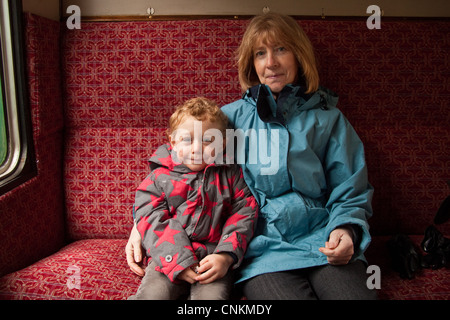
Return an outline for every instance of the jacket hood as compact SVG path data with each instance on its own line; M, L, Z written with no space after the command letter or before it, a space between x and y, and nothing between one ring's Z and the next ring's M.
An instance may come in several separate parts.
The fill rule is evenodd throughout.
M155 169L159 167L166 167L170 170L172 170L176 167L178 167L182 164L175 163L172 158L171 153L172 149L171 145L168 143L162 145L158 147L154 153L152 155L149 160L150 169L153 171Z
M273 94L268 86L263 84L259 84L251 88L244 94L243 99L256 106L258 114L261 120L265 122L276 122L285 124L285 118L283 117L282 110L288 108L285 106L293 106L297 109L302 111L319 108L325 110L336 107L338 100L338 96L333 92L327 88L321 87L315 92L310 94L305 93L306 87L299 85L286 85L279 94L277 100L273 97Z
M187 166L182 163L175 162L176 158L172 156L172 146L168 143L166 143L157 148L157 149L149 159L149 163L151 171L159 167L167 167L170 171L174 171L182 173L188 173L192 172ZM224 156L224 160L220 163L217 161L207 167L211 166L224 165L231 162L226 162L226 156Z

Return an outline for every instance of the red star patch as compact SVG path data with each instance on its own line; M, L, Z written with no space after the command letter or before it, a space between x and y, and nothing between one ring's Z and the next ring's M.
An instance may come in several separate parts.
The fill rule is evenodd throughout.
M258 205L255 199L256 198L250 197L249 197L246 199L247 201L246 207L251 207L253 211L254 210L257 211L258 209Z
M207 250L205 245L199 242L193 242L192 245L194 251L198 251L196 250L201 247L202 248L206 251Z
M227 180L229 185L232 186L234 185L236 178L236 176L232 175L234 176L232 176L228 179Z
M206 192L205 194L204 205L203 213L204 213L211 217L212 219L212 211L214 207L218 204L218 202L210 201L209 195L210 194Z
M194 201L187 200L186 202L187 206L184 212L183 211L183 216L188 215L192 215L190 216L194 217L196 208L200 205L197 204L201 203L202 198L200 189L199 187L197 194L197 195L194 200Z
M151 201L147 204L153 206L153 208L157 208L161 203L165 201L165 194L163 193L162 195L158 197L159 196L155 196L151 194L150 193L150 197Z
M214 229L211 225L210 230L210 231L207 237L207 240L211 242L217 242L220 240L222 229L220 223L218 223Z
M229 188L225 185L222 185L220 181L220 177L218 172L216 172L214 173L215 179L209 184L212 184L216 186L220 194L222 194L222 190Z
M144 216L137 224L137 229L139 232L141 236L141 239L143 239L146 231L150 229L152 226L151 224L147 222L147 218L145 217Z
M187 195L188 191L192 191L194 190L191 186L186 183L188 179L187 178L180 181L175 180L171 180L171 182L174 188L169 197L176 196L180 196L185 200L187 200Z
M159 167L153 171L155 178L153 179L157 180L161 174L170 175L170 170L167 168L163 167Z
M236 188L233 195L233 199L242 198L245 196L244 190L242 190L244 189L240 190L237 188Z
M175 244L174 236L182 231L171 229L168 224L163 231L158 231L154 230L154 232L159 238L158 242L156 243L155 247L157 247L162 243L166 241L170 243Z
M165 209L163 211L162 209L163 215L160 219L160 221L165 221L170 218L171 218L169 210Z
M236 213L231 216L230 216L226 222L225 227L226 227L230 225L234 225L233 224L237 227L237 223L241 220L242 220L246 218L246 216Z
M166 275L167 275L169 279L173 282L175 280L174 278L174 274L175 272L184 270L185 269L181 266L177 264L178 253L176 253L176 254L172 256L172 260L169 262L166 261L165 257L160 256L160 260L162 265L162 268L160 268L160 271Z
M173 161L172 156L170 153L167 157L163 158L158 158L158 159L162 165L170 169L174 169L172 168L176 165Z
M195 260L198 260L197 255L196 257L195 252L193 246L184 246L184 248L188 249L192 254L194 256Z
M143 191L147 191L148 186L152 185L155 182L151 179L149 178L145 178L147 179L143 180L137 189L138 190Z
M177 215L176 208L173 206L170 207L169 217L172 218L176 219Z

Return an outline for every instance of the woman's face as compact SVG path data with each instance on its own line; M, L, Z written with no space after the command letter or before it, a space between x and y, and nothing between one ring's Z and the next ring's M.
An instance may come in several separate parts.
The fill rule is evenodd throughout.
M254 46L253 52L254 56L254 66L261 84L266 84L271 89L272 93L277 94L288 84L292 84L297 80L298 64L294 54L281 44L266 44L260 41Z

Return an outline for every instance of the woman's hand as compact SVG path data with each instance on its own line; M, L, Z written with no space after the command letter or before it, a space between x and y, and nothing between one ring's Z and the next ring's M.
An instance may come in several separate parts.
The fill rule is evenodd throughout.
M329 264L336 265L344 265L348 263L354 254L354 250L352 236L349 230L345 228L338 228L331 232L329 237L329 241L326 242L324 247L319 248L319 251L326 255Z
M127 262L131 270L136 274L140 276L144 276L145 272L142 265L143 250L141 244L141 237L135 225L132 230L127 244L125 248L126 254Z
M213 282L224 277L228 271L229 267L233 264L234 260L229 254L225 253L219 253L217 254L210 254L200 261L199 266L197 270L199 274L195 279L201 284L205 284Z

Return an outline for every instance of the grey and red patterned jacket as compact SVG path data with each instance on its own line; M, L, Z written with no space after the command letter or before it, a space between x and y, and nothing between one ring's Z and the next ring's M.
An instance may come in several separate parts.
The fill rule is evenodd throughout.
M248 243L253 235L258 212L258 204L245 183L241 169L238 165L218 164L210 164L202 172L193 172L184 165L172 162L171 149L169 144L159 147L150 159L151 172L137 189L133 211L137 227L142 239L142 244L147 254L157 265L156 270L165 274L173 283L180 272L203 259L207 254L226 252L237 258L233 268L237 268L241 264Z

